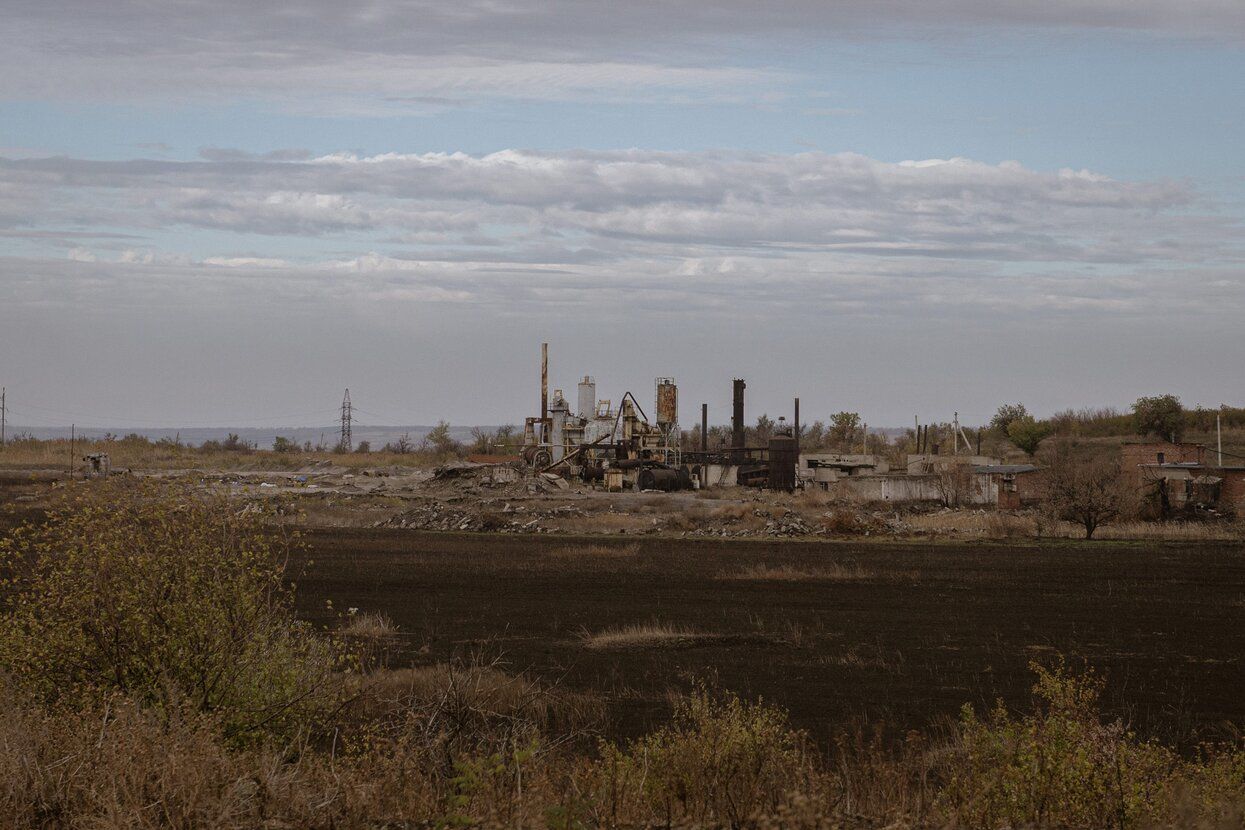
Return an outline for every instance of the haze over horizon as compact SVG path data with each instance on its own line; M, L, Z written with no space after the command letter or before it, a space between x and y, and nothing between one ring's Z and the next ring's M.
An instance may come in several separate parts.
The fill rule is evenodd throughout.
M8 388L11 424L100 426L284 426L313 415L328 424L346 386L359 407L396 423L515 424L538 409L539 343L550 342L551 386L572 392L582 374L595 376L601 398L651 400L654 377L673 376L680 385L681 419L690 427L706 400L714 424L728 421L731 378L748 379L748 416L785 414L797 394L808 422L847 409L882 427L952 418L982 424L1001 403L1019 401L1043 416L1072 406L1127 406L1140 395L1175 393L1188 405L1244 404L1245 211L1245 5L1225 0L1051 0L927 0L748 3L720 0L693 3L379 0L367 4L20 0L7 4L0 47L0 384Z

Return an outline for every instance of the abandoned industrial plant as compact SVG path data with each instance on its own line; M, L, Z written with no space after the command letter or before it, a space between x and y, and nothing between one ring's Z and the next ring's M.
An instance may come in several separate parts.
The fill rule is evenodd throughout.
M629 0L176 0L0 0L0 830L1245 830L1245 0Z

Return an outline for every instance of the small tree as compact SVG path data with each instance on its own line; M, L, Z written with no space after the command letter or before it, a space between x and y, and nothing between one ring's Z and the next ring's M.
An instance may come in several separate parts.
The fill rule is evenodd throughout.
M936 470L935 484L938 489L941 503L946 507L956 508L969 503L974 485L973 469L967 463L950 463L939 465Z
M358 443L355 450L356 454L368 454L371 452L370 445L370 441L364 440Z
M1170 394L1158 396L1140 398L1132 405L1136 432L1141 435L1152 435L1175 442L1179 441L1183 434L1185 423L1184 410L1178 397Z
M299 444L295 441L282 436L277 436L274 441L272 447L273 451L277 453L286 454L297 453L300 449Z
M838 412L831 416L828 436L832 445L837 449L849 449L855 444L862 422L859 414L854 412Z
M439 456L443 457L460 454L462 448L461 444L453 438L450 432L450 424L446 421L442 420L432 429L424 439L424 443L428 446Z
M409 433L403 433L396 441L384 444L383 452L403 455L413 452L414 446L409 436Z
M1033 456L1043 439L1051 433L1051 427L1044 422L1036 421L1033 417L1026 414L1009 422L1006 433L1010 441L1029 456Z
M1096 529L1120 517L1130 506L1130 492L1122 477L1122 470L1118 460L1100 457L1088 458L1078 454L1072 442L1064 440L1059 442L1045 457L1043 504L1054 517L1080 524L1085 530L1085 539L1091 539Z
M241 438L237 434L229 433L226 439L221 445L221 450L248 453L254 450L253 445Z
M495 434L479 426L471 427L472 446L471 447L472 452L479 453L487 453L492 450L495 439Z
M1023 403L1007 404L1000 406L990 422L990 428L1004 435L1009 435L1009 428L1012 423L1021 419L1030 418L1029 413Z

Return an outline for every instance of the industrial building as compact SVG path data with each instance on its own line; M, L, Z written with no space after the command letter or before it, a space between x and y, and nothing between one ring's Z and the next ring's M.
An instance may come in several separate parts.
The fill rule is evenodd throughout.
M793 398L793 422L780 418L778 427L762 446L746 445L745 379L733 379L730 439L710 448L708 406L701 404L700 446L692 450L681 445L678 385L673 377L656 377L650 410L629 390L616 399L600 398L592 375L578 375L573 404L560 388L549 389L548 344L541 344L540 414L525 419L521 458L534 472L554 474L617 492L625 489L672 491L709 487L753 487L784 491L815 488L858 502L936 503L951 507L992 505L1012 509L1033 505L1042 497L1041 471L1032 464L1005 464L1001 459L974 453L967 436L954 422L953 454L942 453L930 439L930 427L915 429L917 452L909 454L902 470L880 455L801 450L799 398ZM1212 464L1203 445L1165 442L1126 443L1120 452L1125 476L1140 491L1154 493L1166 512L1191 507L1237 513L1245 511L1245 466L1225 465L1218 456Z
M746 447L744 441L743 380L734 380L733 439L731 447L710 450L707 443L707 405L702 405L702 443L699 451L684 451L680 446L681 434L678 417L678 387L673 377L658 377L655 382L652 419L632 391L623 392L616 407L611 399L598 399L596 384L591 375L583 375L576 388L576 404L573 410L560 388L549 394L548 343L541 345L540 415L525 418L522 459L538 472L557 471L565 476L602 484L608 490L634 489L681 490L714 485L765 487L789 491L796 489L798 452L794 428L783 428L762 447Z

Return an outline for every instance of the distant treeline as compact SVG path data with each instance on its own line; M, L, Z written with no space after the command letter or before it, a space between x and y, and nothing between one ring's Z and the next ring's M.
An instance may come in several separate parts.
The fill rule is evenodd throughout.
M1055 414L1043 421L1057 434L1073 434L1088 438L1130 436L1144 434L1148 431L1135 412L1123 412L1111 407L1070 409ZM1220 425L1223 430L1245 429L1245 407L1233 407L1225 405L1219 408L1211 408L1199 406L1181 411L1178 416L1183 426L1181 434L1213 432L1216 428L1216 417L1220 418Z

